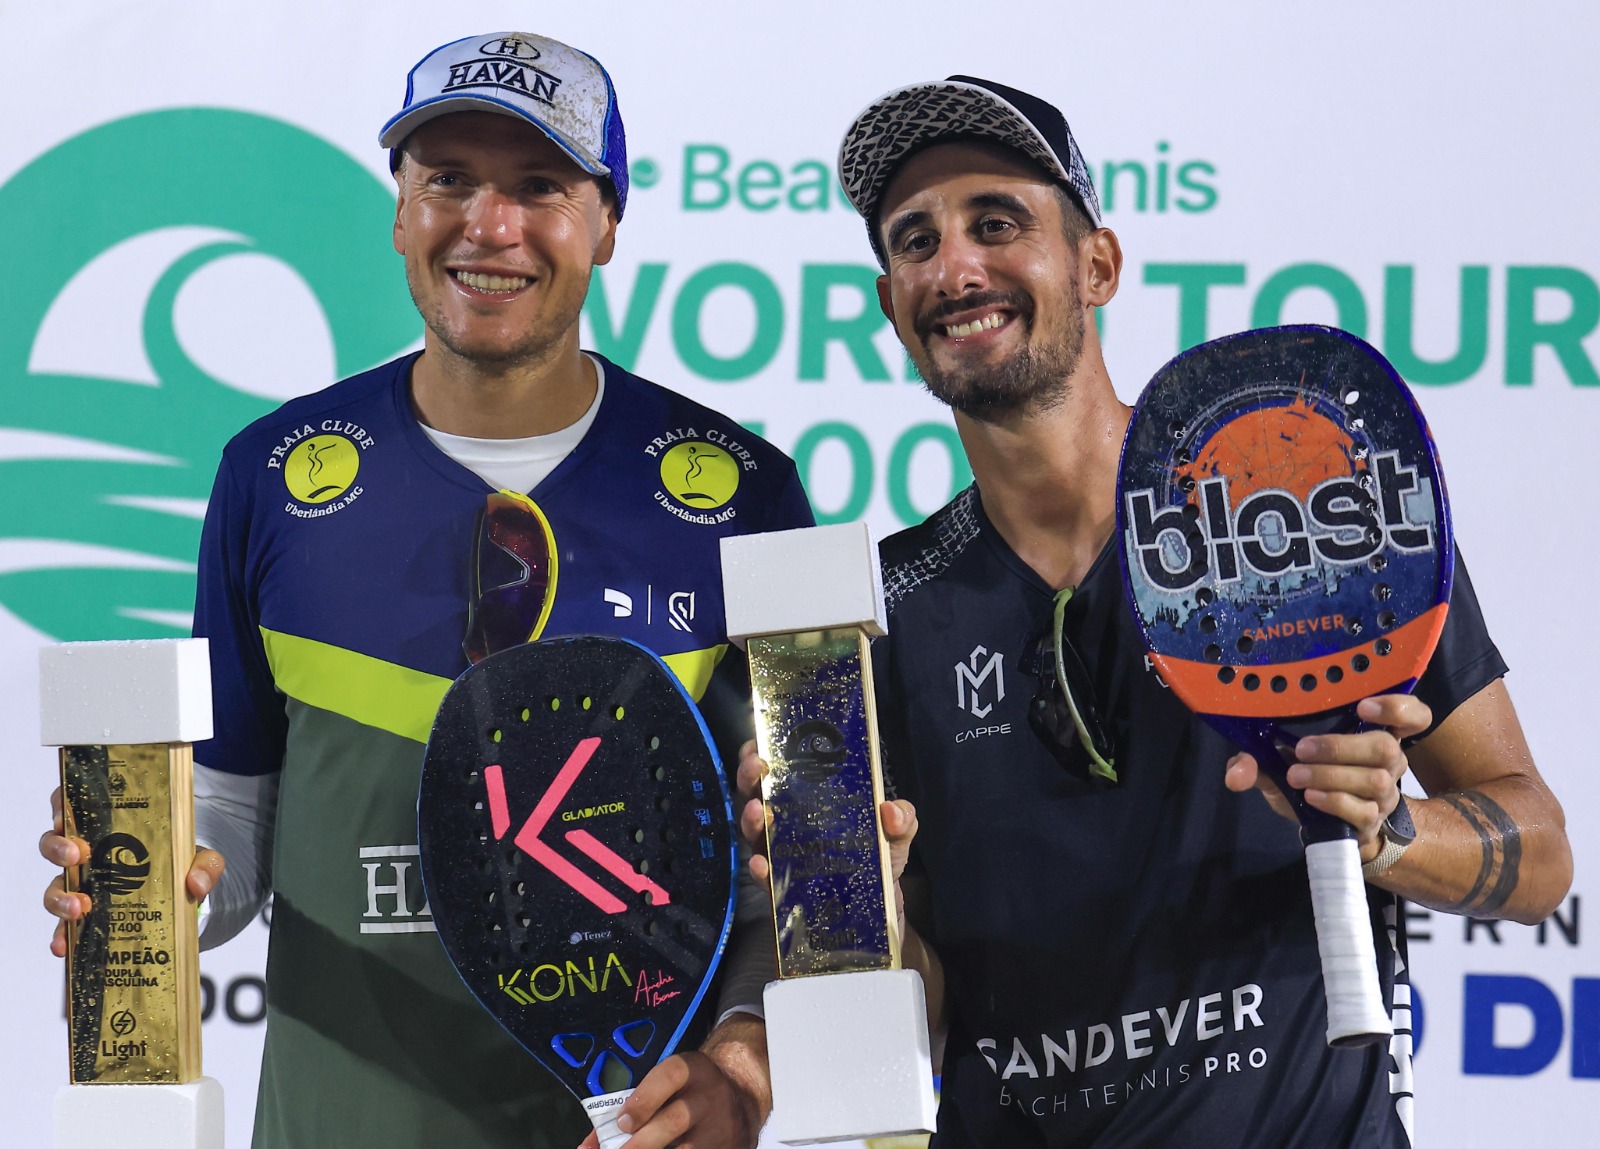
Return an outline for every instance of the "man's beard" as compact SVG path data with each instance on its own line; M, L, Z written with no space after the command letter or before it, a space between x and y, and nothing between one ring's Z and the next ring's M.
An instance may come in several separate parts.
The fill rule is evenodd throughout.
M1071 285L1068 326L1058 339L1039 345L1030 344L998 364L965 366L951 371L937 367L930 356L916 364L930 393L953 409L978 420L993 422L1007 415L1041 413L1062 405L1070 393L1069 379L1076 368L1083 348L1084 322L1075 284ZM943 317L984 306L1007 306L1015 310L1010 323L1034 323L1034 301L1023 293L986 292L950 302L919 318L916 330L926 348L933 327Z

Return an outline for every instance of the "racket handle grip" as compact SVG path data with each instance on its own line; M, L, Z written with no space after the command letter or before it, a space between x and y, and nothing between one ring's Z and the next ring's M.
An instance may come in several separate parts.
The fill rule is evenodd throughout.
M1333 1047L1364 1045L1391 1037L1394 1030L1382 998L1364 879L1361 873L1359 845L1353 838L1315 842L1306 847L1312 903L1328 1010L1327 1043Z
M617 1128L616 1121L624 1103L634 1090L630 1088L621 1091L585 1098L582 1103L598 1136L601 1149L619 1149L633 1134L623 1132Z

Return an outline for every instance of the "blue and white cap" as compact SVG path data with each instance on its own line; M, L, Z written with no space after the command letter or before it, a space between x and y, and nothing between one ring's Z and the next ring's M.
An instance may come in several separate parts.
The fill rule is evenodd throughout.
M618 218L622 215L629 187L624 129L611 79L600 63L588 54L547 37L515 31L462 38L435 49L410 69L403 108L385 124L378 139L381 146L397 151L404 139L424 123L442 115L465 111L489 111L520 118L534 125L565 151L583 170L610 181L616 193Z

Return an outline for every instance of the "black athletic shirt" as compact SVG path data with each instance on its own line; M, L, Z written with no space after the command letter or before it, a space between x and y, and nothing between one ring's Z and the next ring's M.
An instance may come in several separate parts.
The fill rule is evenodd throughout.
M1231 746L1182 706L1148 667L1111 546L1100 554L1070 604L1066 624L1093 681L1097 704L1116 743L1117 786L1093 780L1083 761L1059 762L1032 734L1025 715L1038 679L1018 667L1029 644L1051 625L1052 590L1013 553L984 516L975 486L925 522L882 543L890 632L873 647L890 785L916 805L920 824L910 866L925 878L930 901L918 924L944 961L953 1011L935 1149L1055 1147L1402 1147L1411 1144L1410 992L1396 898L1368 886L1383 986L1398 1032L1390 1045L1330 1051L1304 856L1295 829L1255 794L1233 794L1222 781ZM1506 670L1486 632L1464 568L1458 562L1452 603L1440 648L1417 691L1439 720Z

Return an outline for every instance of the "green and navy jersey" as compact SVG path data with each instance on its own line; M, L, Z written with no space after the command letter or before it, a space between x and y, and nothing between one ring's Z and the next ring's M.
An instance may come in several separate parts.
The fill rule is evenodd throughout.
M923 524L883 541L882 554L889 630L873 649L887 777L917 808L919 829L908 864L926 883L926 908L913 917L944 963L951 1019L934 1149L1138 1149L1151 1146L1263 1149L1403 1149L1411 1143L1411 998L1400 904L1390 892L1367 886L1382 988L1396 1031L1389 1043L1356 1049L1327 1048L1326 1011L1304 854L1296 829L1256 794L1235 794L1223 785L1232 746L1183 706L1152 669L1122 587L1114 539L1102 550L1068 605L1064 626L1093 683L1093 702L1115 744L1116 785L1094 777L1076 744L1062 762L1031 732L1027 710L1040 681L1023 662L1034 641L1052 628L1053 590L1014 553L987 518L975 486ZM1483 623L1465 568L1458 562L1449 615L1436 654L1416 689L1438 721L1506 671Z
M465 990L436 937L419 875L415 808L424 747L438 702L462 670L475 521L490 487L431 443L411 413L409 356L288 403L235 436L224 453L204 527L194 633L210 640L217 737L195 747L198 762L241 775L282 770L273 857L274 910L268 962L268 1024L257 1113L256 1146L574 1146L590 1128L577 1102L499 1027ZM530 493L551 523L559 559L553 605L544 635L599 633L632 638L659 654L703 707L726 755L748 706L742 658L726 639L720 576L720 537L810 525L811 514L792 462L745 428L685 398L604 362L605 390L593 426L572 452Z

